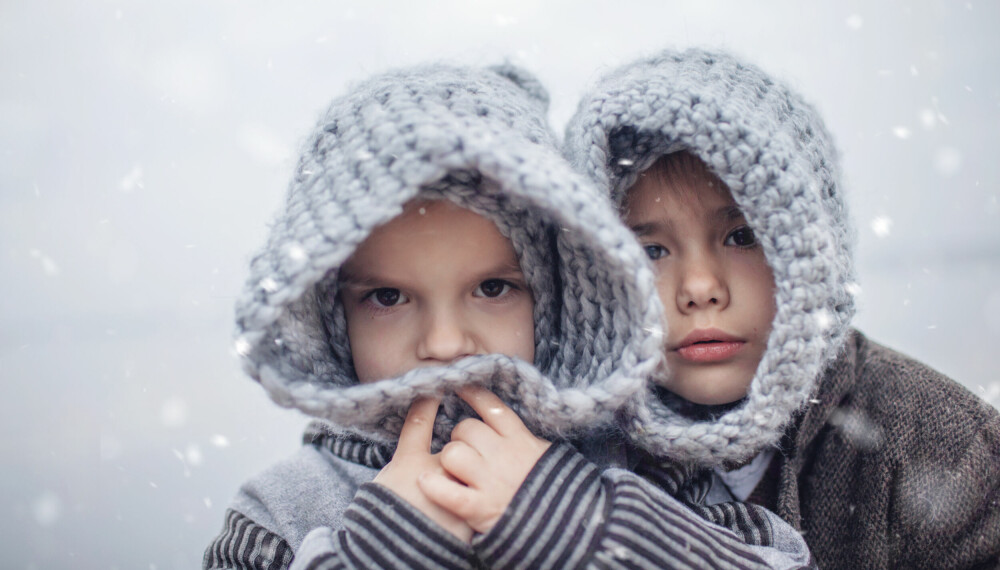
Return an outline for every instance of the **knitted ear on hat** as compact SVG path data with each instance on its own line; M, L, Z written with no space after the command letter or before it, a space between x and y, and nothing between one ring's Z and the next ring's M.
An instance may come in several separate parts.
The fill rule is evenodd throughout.
M542 104L543 109L547 111L550 101L549 94L540 81L532 74L524 69L509 63L492 66L488 68L499 75L508 79L523 89L528 94Z
M622 414L625 428L640 445L656 453L706 465L747 458L766 446L775 445L795 412L808 401L825 366L840 350L854 312L853 240L840 185L836 152L819 114L796 93L753 66L724 53L690 50L682 52L668 51L624 66L608 74L582 101L567 128L566 151L574 166L606 190L619 207L639 174L661 156L683 150L699 158L728 187L758 239L775 277L777 310L768 344L744 403L712 421L699 421L679 415L650 393L646 403Z
M606 198L572 170L560 155L545 119L546 92L528 73L505 68L498 72L433 64L378 75L357 86L331 104L306 143L283 210L274 222L267 244L253 260L249 279L237 306L237 347L245 368L279 404L298 409L329 422L330 428L384 441L394 440L410 403L419 396L442 396L467 383L487 386L508 402L537 434L554 437L610 420L615 410L642 393L645 380L658 365L661 334L659 305L647 303L655 288L641 249L616 217ZM395 378L359 385L352 365L343 311L336 299L336 276L340 267L373 229L400 214L405 204L418 196L451 200L490 219L511 240L535 299L535 364L497 355L472 356L446 366L415 369ZM464 412L455 397L446 395L434 430L441 441Z

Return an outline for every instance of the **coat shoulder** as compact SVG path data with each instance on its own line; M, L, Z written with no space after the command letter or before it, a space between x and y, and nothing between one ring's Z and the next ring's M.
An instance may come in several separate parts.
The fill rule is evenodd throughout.
M334 528L340 527L340 519L360 485L373 479L378 470L347 461L334 455L324 448L306 444L291 455L273 464L244 483L230 506L259 525L283 537L293 548L297 548L308 532L319 525Z
M957 382L923 363L857 334L857 355L854 384L847 396L853 409L861 411L875 428L880 428L888 448L899 447L912 458L914 449L943 449L958 452L969 447L976 440L993 440L993 453L1000 454L1000 412Z

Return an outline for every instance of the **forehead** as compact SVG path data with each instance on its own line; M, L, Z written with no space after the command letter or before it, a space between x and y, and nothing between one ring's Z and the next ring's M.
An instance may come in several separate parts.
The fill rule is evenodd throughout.
M516 256L511 242L503 236L492 221L474 212L458 206L447 200L416 199L409 202L404 206L403 212L388 222L376 228L358 247L344 268L351 272L362 272L367 268L390 263L409 264L445 264L468 263L465 257L474 254L484 259L505 259L516 265Z
M687 169L678 171L666 172L655 165L640 175L636 182L626 193L626 199L623 204L623 216L631 222L659 218L687 217L704 218L706 214L713 214L721 210L736 208L736 203L727 187L720 180L705 169Z
M496 225L485 217L468 209L461 207L446 199L429 199L417 198L405 204L401 213L386 223L376 227L363 243L374 242L395 242L416 239L438 239L460 234L479 240L498 240L508 241L499 231Z

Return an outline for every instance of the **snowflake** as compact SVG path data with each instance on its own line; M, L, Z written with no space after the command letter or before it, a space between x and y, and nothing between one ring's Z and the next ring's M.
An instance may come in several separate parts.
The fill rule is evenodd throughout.
M877 237L883 238L889 235L893 224L893 220L886 216L878 216L871 221L871 228Z

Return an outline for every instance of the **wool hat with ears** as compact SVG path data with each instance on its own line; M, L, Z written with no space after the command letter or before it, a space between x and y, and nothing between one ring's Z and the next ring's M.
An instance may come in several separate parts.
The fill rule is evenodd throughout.
M409 405L419 396L446 395L436 426L437 443L447 439L452 425L469 412L451 392L468 383L491 388L515 409L536 434L555 437L612 421L615 411L644 392L645 379L660 365L661 308L646 301L655 295L655 282L641 249L617 217L606 196L571 168L560 152L545 118L549 98L538 80L510 64L487 69L434 64L383 73L357 85L331 103L306 141L283 208L273 223L267 243L252 260L246 285L236 305L236 349L247 371L275 401L326 421L328 429L389 443L395 441ZM353 369L344 313L336 291L339 268L373 230L401 213L405 204L414 199L448 199L493 221L503 235L510 239L534 299L535 362L529 363L501 355L472 356L445 366L415 369L397 377L360 385Z
M656 454L705 465L744 460L768 446L775 445L796 412L807 405L826 366L840 351L855 310L856 283L852 252L853 232L848 221L834 144L817 111L792 90L753 65L723 52L694 49L666 52L630 63L608 73L583 98L567 127L565 151L574 166L605 190L619 208L638 175L663 155L684 150L698 157L727 185L761 245L775 278L776 311L766 349L744 402L712 419L700 420L678 413L679 399L671 394L659 397L651 389L644 403L622 414L623 427L639 445Z

